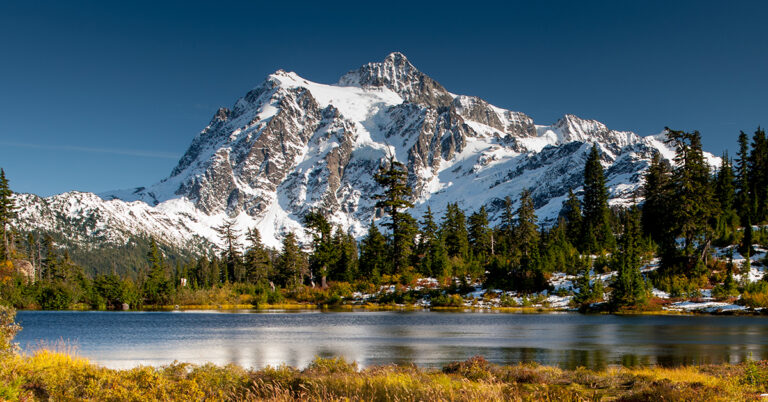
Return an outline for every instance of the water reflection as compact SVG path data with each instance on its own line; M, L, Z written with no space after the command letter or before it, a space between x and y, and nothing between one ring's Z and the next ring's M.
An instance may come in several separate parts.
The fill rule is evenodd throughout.
M124 368L141 364L162 365L176 360L197 363L212 362L218 364L234 363L248 367L276 366L282 364L304 367L316 356L342 356L363 366L393 363L438 367L450 362L481 354L494 363L536 362L568 368L584 367L603 368L612 365L673 365L729 362L736 363L748 358L768 358L768 321L765 317L637 316L589 316L574 314L525 315L511 314L437 313L422 312L408 313L386 312L347 313L291 312L247 313L192 312L186 313L39 312L19 312L18 319L24 328L16 340L29 351L41 341L50 343L62 338L78 345L79 354L109 367Z

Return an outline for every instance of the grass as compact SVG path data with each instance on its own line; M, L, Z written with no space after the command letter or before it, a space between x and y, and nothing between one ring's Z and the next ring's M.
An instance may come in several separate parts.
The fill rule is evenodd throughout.
M175 363L160 367L139 367L127 370L114 370L100 367L72 354L41 349L29 355L12 354L0 360L0 398L10 400L105 400L124 401L173 400L314 400L347 401L390 400L413 401L419 400L492 401L561 400L565 401L604 400L636 401L675 400L726 401L758 400L768 386L768 362L664 368L610 368L598 371L585 369L567 370L534 364L522 364L507 366L494 365L479 357L446 365L442 370L393 365L377 366L361 369L354 363L348 363L343 358L327 359L317 358L304 370L283 366L249 370L233 365L222 366Z

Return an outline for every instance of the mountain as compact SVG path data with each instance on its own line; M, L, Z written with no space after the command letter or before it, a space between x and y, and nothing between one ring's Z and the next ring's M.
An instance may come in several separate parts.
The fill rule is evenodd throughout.
M584 162L593 143L601 149L612 205L627 205L642 199L638 191L654 151L669 159L675 152L664 143L664 134L642 137L630 132L611 130L601 123L567 114L552 125L538 125L526 114L497 107L477 97L454 94L416 68L402 53L391 53L382 62L370 63L343 75L335 85L315 83L280 69L229 107L216 110L209 124L197 135L168 177L150 186L98 194L71 192L44 198L28 194L17 194L21 230L58 233L78 244L120 245L137 236L152 236L169 245L188 250L219 241L214 228L228 217L237 219L238 228L258 227L266 244L278 247L284 234L293 230L305 239L300 218L312 208L326 213L332 222L360 237L376 214L371 195L380 191L371 176L389 154L407 165L410 183L417 197L413 215L419 217L428 204L439 214L448 202L455 202L471 212L485 205L495 220L507 195L516 201L523 188L531 189L540 220L551 223L557 216L569 190L581 188ZM716 166L720 160L709 155L710 162Z

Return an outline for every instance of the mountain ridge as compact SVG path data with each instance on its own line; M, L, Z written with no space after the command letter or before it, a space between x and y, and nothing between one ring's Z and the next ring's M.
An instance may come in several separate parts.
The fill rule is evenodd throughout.
M412 212L418 218L428 204L439 215L447 202L457 202L464 209L475 210L484 204L495 221L507 195L516 201L523 188L531 188L537 212L544 224L556 218L569 189L579 190L586 152L595 144L601 149L612 205L627 205L643 199L639 191L642 175L655 151L668 159L674 154L659 135L641 137L632 132L611 130L600 122L567 114L551 125L538 125L525 113L503 109L474 96L452 94L439 83L417 69L402 53L394 52L380 62L368 63L343 75L336 84L320 84L305 79L295 73L278 70L227 108L219 108L207 126L196 136L168 177L150 186L98 194L71 192L44 198L31 195L18 195L20 227L25 230L67 232L66 225L81 228L71 233L74 241L119 243L134 235L154 236L179 248L219 242L214 228L227 218L235 218L240 229L257 227L268 246L279 247L281 237L290 230L298 233L300 239L307 239L300 224L302 215L314 208L328 215L331 222L360 237L377 214L370 195L379 191L371 176L389 153L407 166L416 204ZM718 165L718 158L708 155L711 165Z

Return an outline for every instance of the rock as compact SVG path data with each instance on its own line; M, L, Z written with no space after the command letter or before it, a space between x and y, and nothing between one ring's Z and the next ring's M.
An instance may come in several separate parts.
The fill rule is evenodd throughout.
M18 260L13 260L13 264L15 272L22 274L29 283L34 283L36 278L36 269L29 261L17 259Z

